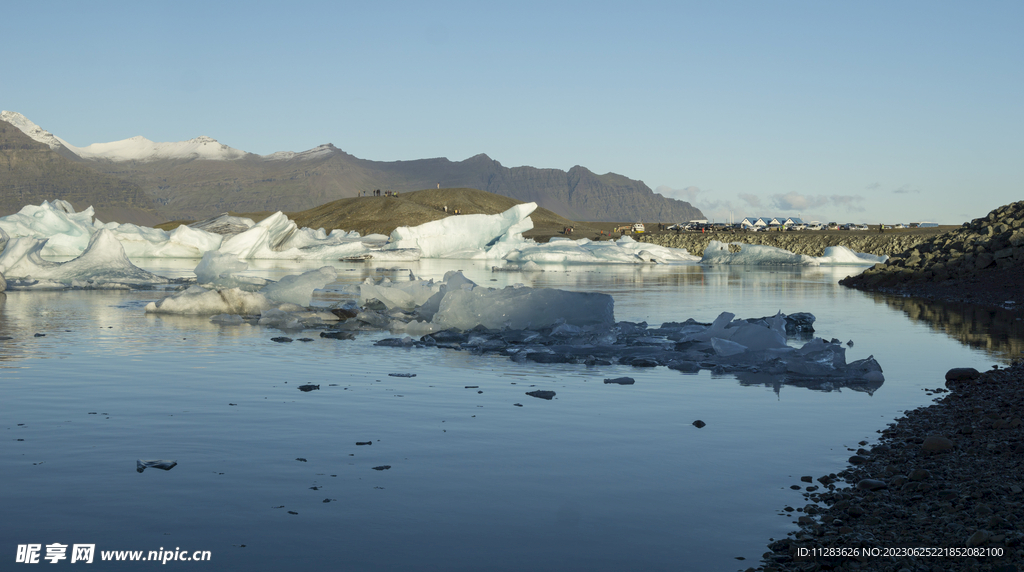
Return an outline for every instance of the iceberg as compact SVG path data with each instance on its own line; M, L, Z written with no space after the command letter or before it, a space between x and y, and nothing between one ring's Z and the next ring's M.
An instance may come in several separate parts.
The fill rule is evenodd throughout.
M522 233L533 228L533 223L529 216L537 207L536 203L517 204L499 215L488 215L478 214L451 216L412 227L398 227L392 232L388 243L384 246L383 250L418 249L424 258L460 258L459 254L483 250L484 248L497 242L503 237L513 238L518 234L520 241Z
M121 244L109 229L101 229L91 237L86 249L77 257L64 263L45 261L40 254L49 239L22 237L9 240L0 256L0 273L17 282L12 282L11 287L28 288L41 284L45 287L51 287L55 285L98 288L119 288L127 286L145 286L169 283L167 279L138 268L129 261Z
M268 284L257 291L249 291L240 287L224 288L208 288L196 285L156 302L150 302L145 309L146 313L161 314L202 315L237 314L246 315L260 315L269 310L278 310L290 312L304 311L311 302L313 291L322 288L337 279L336 269L328 266L298 275L285 276L278 282Z
M779 248L766 245L756 245L737 242L726 244L719 241L710 241L700 262L704 264L772 265L800 265L804 266L862 264L870 265L886 261L889 256L860 253L843 246L834 246L826 247L821 257L816 257L798 254Z
M47 239L40 253L45 256L77 256L84 252L94 234L105 229L113 233L129 258L199 258L210 252L233 256L236 260L269 259L285 260L414 261L423 258L447 258L507 260L511 266L536 271L542 263L614 263L637 264L694 262L701 260L682 249L672 249L623 237L615 241L574 240L557 238L543 244L523 237L522 233L534 228L530 215L538 206L534 203L520 204L496 215L454 215L413 227L399 227L388 236L376 234L360 236L358 232L301 228L280 211L258 223L246 218L223 215L167 231L129 224L103 223L94 219L92 206L79 213L63 200L25 207L18 213L0 219L0 244L4 237Z

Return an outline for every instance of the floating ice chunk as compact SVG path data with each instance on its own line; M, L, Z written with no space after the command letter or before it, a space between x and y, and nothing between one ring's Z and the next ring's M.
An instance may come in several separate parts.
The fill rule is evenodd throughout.
M246 322L241 316L234 314L219 314L211 317L211 322L213 323L230 326L241 325Z
M288 312L271 308L263 311L257 324L264 327L272 327L284 330L298 330L304 328L304 324L295 316Z
M276 309L291 312L302 310L311 303L312 294L315 289L322 288L337 278L336 270L330 266L297 275L286 276L278 282L268 284L255 293L237 287L217 289L209 289L196 285L184 291L159 301L149 303L146 307L146 313L184 314L191 315L228 314L257 315L271 309Z
M55 281L70 287L73 282L88 283L95 287L101 287L105 284L116 285L151 285L168 283L167 279L138 268L128 260L121 245L110 230L102 229L92 236L85 251L75 259L61 263L42 260L41 253L48 240L24 237L10 240L0 255L0 272L10 277Z
M884 263L890 258L886 255L875 255L864 253L856 252L844 246L838 245L834 246L826 247L822 256L817 259L822 264L832 264L836 265L849 264L869 264Z
M755 245L736 242L731 244L731 246L739 248L737 252L730 252L730 245L718 241L710 241L704 251L704 255L700 262L704 264L734 264L757 265L808 265L812 266L821 264L813 257L793 253L783 249L764 245Z
M609 325L614 322L612 297L606 294L569 292L555 289L541 289L508 287L500 290L486 288L454 289L449 286L432 321L439 326L468 330L479 325L495 329L506 327L518 329L553 326L561 322L578 326Z
M207 251L194 271L199 284L223 287L237 287L246 284L255 284L259 286L265 285L267 281L253 277L243 277L238 274L248 269L248 264L238 260L236 256L216 251Z
M741 354L747 351L747 347L739 343L719 338L711 338L710 343L716 355L720 357L727 357Z
M285 302L303 306L310 306L313 290L323 288L337 279L337 272L334 267L325 266L319 269L306 272L300 275L291 275L283 277L280 281L266 285L260 290L268 299L278 302Z
M850 264L873 264L886 261L889 257L885 255L874 255L855 252L844 246L836 246L826 247L822 256L818 257L796 254L780 248L764 245L754 245L736 242L728 244L717 241L710 241L701 260L702 263L711 264L781 265L796 265L815 266L825 264L835 265ZM730 246L738 251L732 253Z
M412 310L424 304L439 291L441 285L432 281L416 280L405 282L393 283L388 280L379 284L367 283L361 284L359 290L360 303L364 304L371 299L381 300L389 309L399 308L405 310Z
M261 314L263 310L275 306L261 292L247 292L237 288L233 288L217 290L204 288L198 285L191 287L184 291L156 302L150 302L145 309L147 313L194 315L234 314L251 315Z
M450 216L414 227L398 227L391 234L389 242L383 250L407 249L414 248L420 250L423 256L429 258L445 257L461 251L480 251L507 233L519 234L534 227L529 215L537 208L536 203L525 203L514 206L499 215L485 215L479 214Z

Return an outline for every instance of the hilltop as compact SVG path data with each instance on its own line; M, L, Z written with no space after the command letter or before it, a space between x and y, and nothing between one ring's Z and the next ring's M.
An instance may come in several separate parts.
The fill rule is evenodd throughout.
M304 211L285 213L301 227L323 228L329 232L335 229L358 232L362 235L377 233L387 235L400 226L415 226L452 215L457 208L461 215L478 214L497 214L523 202L476 189L462 188L443 188L401 193L396 196L369 196L336 200ZM567 226L575 226L572 238L608 238L611 224L574 222L539 206L531 215L535 227L524 236L544 241L553 236L560 236ZM243 213L231 212L234 216L243 216L258 221L274 213L268 211ZM162 229L169 230L193 220L179 220L158 225Z

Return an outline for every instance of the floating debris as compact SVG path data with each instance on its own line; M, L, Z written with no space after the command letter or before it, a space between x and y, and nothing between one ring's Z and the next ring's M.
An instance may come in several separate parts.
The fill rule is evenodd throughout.
M379 466L373 467L373 470L381 471L386 470L388 470L392 467L389 465L383 465Z
M154 468L164 470L169 470L178 464L175 460L137 460L137 472L142 473L147 468Z
M305 392L309 392L315 390L320 390L320 385L305 384L306 385L301 385L296 388L299 390Z
M389 373L388 375L392 377L400 377L407 378L416 377L417 374L413 373Z
M526 395L546 400L550 400L557 394L553 391L543 390L535 390L537 391L526 392Z

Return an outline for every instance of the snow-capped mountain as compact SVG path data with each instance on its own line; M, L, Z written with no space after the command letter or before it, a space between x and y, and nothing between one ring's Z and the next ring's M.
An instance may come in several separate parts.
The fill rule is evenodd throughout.
M75 147L63 142L66 147L77 155L85 159L120 161L148 161L166 159L183 159L232 160L244 157L247 153L219 143L213 138L203 136L180 142L153 142L140 135L124 140L106 143L96 143L83 147Z
M55 150L65 145L62 141L51 133L41 128L18 112L5 111L0 111L0 120L8 122L16 127L35 141L48 145L50 148Z
M77 147L41 128L20 113L3 110L0 114L0 120L9 122L31 138L56 150L62 147L83 159L115 161L150 161L168 159L186 159L231 160L242 158L250 153L221 144L212 138L203 136L180 142L154 142L140 136L108 143L96 143L83 147Z

